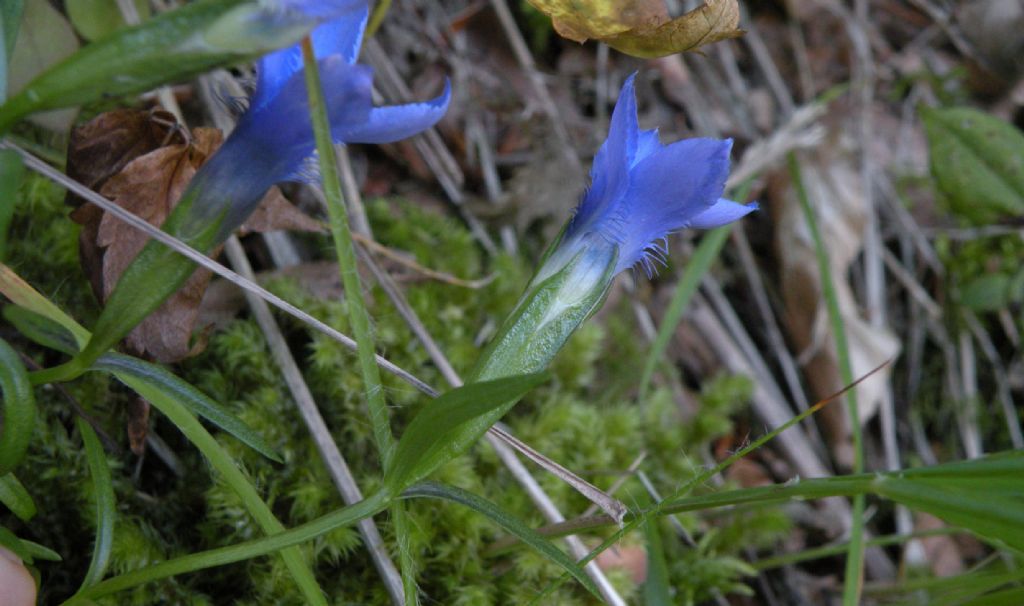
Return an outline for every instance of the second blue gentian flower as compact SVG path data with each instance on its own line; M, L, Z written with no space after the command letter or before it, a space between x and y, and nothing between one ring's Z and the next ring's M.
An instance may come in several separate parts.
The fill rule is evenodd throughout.
M297 45L265 56L258 62L256 87L247 109L221 148L200 168L161 229L202 252L208 252L221 243L247 219L273 184L286 181L308 181L315 172L315 143L303 73L301 49ZM406 138L435 125L445 113L451 97L448 83L441 95L427 102L375 108L372 101L372 69L356 63L369 12L366 3L362 3L355 9L314 29L311 36L331 125L331 134L336 143L387 143ZM126 270L108 299L88 345L63 371L53 373L55 378L75 376L116 343L182 285L196 268L193 263L162 245L151 240ZM289 10L306 10L316 15L318 3L307 0L288 1Z

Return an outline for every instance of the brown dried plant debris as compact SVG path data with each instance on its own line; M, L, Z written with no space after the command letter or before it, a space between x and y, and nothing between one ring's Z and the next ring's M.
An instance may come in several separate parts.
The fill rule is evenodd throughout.
M700 6L674 19L669 16L665 3L661 0L607 0L585 3L562 0L529 0L532 5L552 18L553 27L561 36L581 43L589 39L597 39L624 53L643 58L654 58L697 49L707 44L742 35L742 30L738 29L739 7L736 0L707 0Z
M133 110L117 110L103 114L73 131L68 155L68 173L124 208L158 226L167 218L198 169L220 147L223 137L219 129L197 128L189 133L177 125L170 113ZM68 202L79 206L70 216L83 227L80 237L80 257L98 299L104 302L113 290L119 278L149 239L143 233L90 204L69 195ZM126 339L126 346L131 353L165 363L172 363L199 352L203 347L202 338L193 344L192 334L198 315L199 304L210 280L210 272L199 268L183 287L130 333ZM318 231L322 226L289 203L277 188L272 188L254 214L241 230L248 232L262 232L279 229Z

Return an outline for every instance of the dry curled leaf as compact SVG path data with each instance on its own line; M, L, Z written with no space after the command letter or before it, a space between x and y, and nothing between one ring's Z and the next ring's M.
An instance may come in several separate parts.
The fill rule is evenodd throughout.
M75 131L69 151L68 172L120 206L159 227L166 219L196 172L221 144L222 136L218 129L195 128L190 136L176 125L169 113L121 110L101 115ZM134 354L167 363L178 361L203 349L202 339L194 344L192 336L198 316L199 306L210 279L210 272L199 268L179 290L133 330L126 338L127 347ZM142 232L90 204L84 204L72 213L72 218L83 225L80 240L81 259L98 298L103 302L111 294L121 275L149 239ZM277 188L272 188L258 210L244 227L249 233L278 229L320 230L320 224L300 212L285 199ZM81 203L79 199L69 197L70 204Z
M742 30L738 29L739 7L736 0L708 0L694 10L674 19L669 16L663 0L592 0L588 2L578 2L571 0L528 0L534 7L552 18L553 27L562 36L581 43L589 39L597 39L624 53L638 57L651 58L695 50L704 45L742 35Z

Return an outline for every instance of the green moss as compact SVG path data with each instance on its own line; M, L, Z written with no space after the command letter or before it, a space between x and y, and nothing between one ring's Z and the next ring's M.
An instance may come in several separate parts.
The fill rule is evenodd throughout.
M701 395L701 411L685 422L668 391L656 390L642 406L632 401L644 351L627 307L619 307L576 333L552 365L553 381L531 393L506 419L518 436L600 486L611 485L642 451L648 455L642 469L666 495L695 475L709 441L731 431L730 418L749 394L749 381L726 377L710 382ZM224 405L266 439L285 461L273 464L228 435L217 438L250 477L277 516L288 526L300 524L342 505L255 322L243 317L211 336L206 352L178 366L177 372ZM457 369L465 371L476 361L481 327L497 325L516 302L529 276L529 262L510 256L484 257L461 224L400 201L376 201L367 208L379 241L412 254L420 265L468 279L495 275L483 289L468 289L400 270L401 284L414 308ZM133 570L155 560L254 538L261 534L234 494L169 423L154 412L154 428L181 460L184 475L174 476L150 452L133 480L137 460L125 450L111 456L120 515L111 570ZM427 599L447 604L522 604L555 582L548 604L592 603L586 592L572 583L558 582L562 572L531 550L517 549L492 559L481 554L504 533L484 518L461 506L435 501L410 501L411 549L420 567L418 581ZM60 565L41 564L45 595L58 598L73 592L87 565L92 540L87 473L66 405L52 390L39 390L44 421L25 472L42 511L35 521L15 531L56 549L66 558ZM367 418L355 356L333 341L283 316L278 316L324 418L365 494L379 486L380 467ZM745 546L767 544L785 529L774 512L746 512L708 521L692 515L679 517L702 541L699 549L689 548L664 527L673 581L683 594L699 599L713 591L741 591L745 569L737 559ZM293 603L296 590L279 557L265 557L161 582L119 596L108 603ZM65 217L55 191L26 206L46 223L32 223L23 211L17 221L59 252L46 259L23 242L14 246L21 271L79 318L94 314L88 291L75 266L75 229ZM304 547L327 594L346 603L387 604L388 597L354 527L331 532ZM437 472L434 478L482 495L533 526L545 522L487 445L481 444ZM434 386L445 382L380 289L371 287L367 293L380 352ZM132 395L100 374L68 386L120 445L124 445L125 404ZM349 331L342 301L318 301L299 284L281 279L271 286L277 293L340 330ZM418 392L386 374L384 380L396 435L425 401ZM590 504L558 480L537 470L537 478L566 515L580 514ZM645 493L642 486L633 478L617 494L630 505ZM610 572L613 582L628 597L639 590L624 571ZM386 514L376 518L388 547L394 549L393 531ZM583 537L594 546L607 531ZM630 535L623 543L636 546L643 537ZM330 251L327 241L313 239L319 250Z

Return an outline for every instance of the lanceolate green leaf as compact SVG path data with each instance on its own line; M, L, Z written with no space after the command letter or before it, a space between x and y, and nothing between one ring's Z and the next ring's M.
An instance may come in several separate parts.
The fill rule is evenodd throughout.
M83 441L92 484L96 518L96 537L91 562L82 584L83 589L100 581L104 575L110 558L116 518L116 502L110 472L101 444L95 432L89 424L79 417L75 420Z
M49 318L17 305L6 305L2 312L3 318L11 324L21 335L42 346L70 355L77 353L78 349L74 336L65 327Z
M0 5L0 104L7 98L8 66L20 24L24 5L24 0L4 0Z
M669 581L669 573L664 553L659 524L662 522L658 519L648 519L644 524L644 532L646 540L647 564L647 575L643 585L644 601L644 606L669 606L673 603L671 597Z
M216 402L190 384L160 366L121 354L109 353L102 356L92 368L110 372L119 378L130 377L135 381L140 382L173 398L193 413L203 417L263 455L276 462L283 462L281 458L262 437Z
M472 383L445 393L430 403L415 416L397 444L392 464L385 478L385 485L390 494L398 494L414 483L424 478L446 462L462 453L455 445L465 441L459 439L467 430L476 431L476 427L470 422L502 406L517 401L531 389L543 382L547 378L545 373L535 373L476 383Z
M30 564L32 563L32 557L28 549L18 537L5 527L0 526L0 546L5 547L22 560Z
M0 525L0 546L7 548L27 564L32 565L35 559L40 559L50 561L61 561L60 555L50 549L31 541L19 538L6 528Z
M36 412L36 406L32 389L23 363L18 354L4 340L0 339L0 387L3 393L3 424L0 433L0 477L14 469L24 456L34 432Z
M978 224L987 223L1002 215L1019 216L1024 210L1024 134L1011 124L977 110L965 108L930 109L921 109L929 144L931 171L941 191L946 195L953 209L964 217Z
M0 477L0 502L4 505L21 520L27 521L36 515L36 507L31 497L26 490L13 473L8 473Z
M284 528L260 497L256 490L235 463L190 411L185 408L176 398L153 385L125 372L119 372L114 375L148 401L163 414L202 452L215 470L223 475L226 481L239 496L243 504L265 533L271 535L282 532ZM281 555L300 588L306 601L313 604L326 604L321 591L302 553L296 547L281 550Z
M561 567L601 600L600 595L594 583L574 561L535 531L491 502L467 491L452 486L429 482L412 486L402 494L406 498L437 498L461 504L477 511L544 555L548 559Z
M0 150L0 260L5 258L6 247L10 223L13 217L15 204L15 197L24 174L24 166L20 155L12 150ZM0 62L0 100L4 99L2 88L4 76L2 62Z

